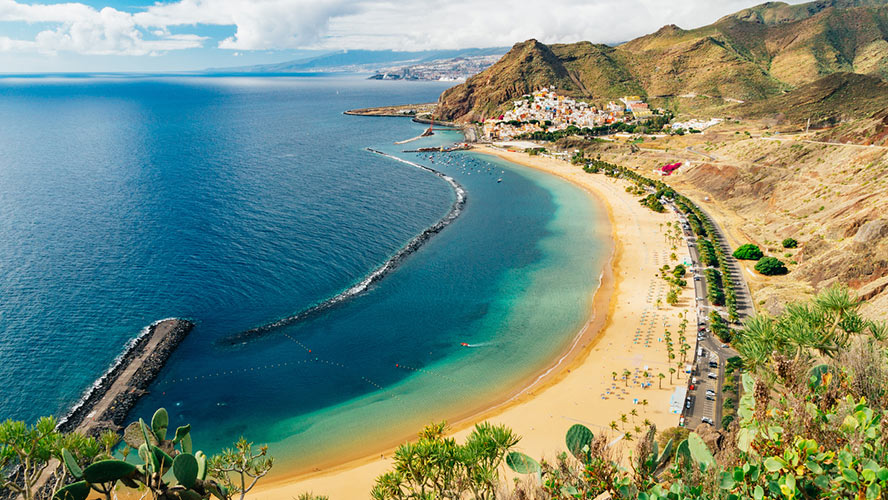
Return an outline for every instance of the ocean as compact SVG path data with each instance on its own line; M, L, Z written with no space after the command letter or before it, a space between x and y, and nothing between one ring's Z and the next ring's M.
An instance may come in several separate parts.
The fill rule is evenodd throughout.
M460 141L460 134L449 130L399 147L394 142L419 135L425 127L402 118L346 116L341 111L353 108L434 101L447 83L370 81L360 77L327 75L308 77L162 77L0 78L0 301L0 418L32 420L47 414L63 415L147 325L162 318L182 317L197 323L130 416L148 418L160 405L169 409L172 425L192 424L195 447L212 454L241 436L269 446L281 469L310 469L367 454L392 441L410 437L426 423L452 418L502 399L556 360L570 345L585 320L607 256L609 234L596 224L604 210L577 187L546 174L475 153L419 154L403 150ZM449 214L457 198L453 186L431 172L367 151L369 147L442 172L465 189L467 201L459 216L365 291L310 316L246 339L237 334L291 317L338 296L360 283L414 238Z

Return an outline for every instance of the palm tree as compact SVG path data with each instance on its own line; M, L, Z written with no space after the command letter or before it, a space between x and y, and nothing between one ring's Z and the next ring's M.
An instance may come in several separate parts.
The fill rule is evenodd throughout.
M616 421L611 421L609 425L610 429L612 430L616 430L618 427L618 425Z
M634 417L637 417L638 415L638 413L636 409L634 408L630 411L630 414L633 418L633 422L634 421Z
M649 428L651 426L651 422L650 420L646 418L643 422L643 425Z
M613 371L612 374L612 380L615 381L618 374L616 371Z
M626 432L624 435L624 439L628 440L626 441L631 441L633 440L633 436L630 432Z
M674 383L673 382L673 378L672 377L673 375L676 371L676 369L672 367L669 368L670 380L670 384Z
M623 372L623 378L625 382L625 384L628 388L628 383L629 377L631 374L631 372L627 369L626 368Z
M665 380L665 375L661 372L662 373L658 373L659 381L659 389L662 389L662 382L664 378Z
M647 399L643 399L640 403L643 407L646 407L649 403Z
M627 415L625 414L621 414L620 419L621 423L626 424L628 420Z

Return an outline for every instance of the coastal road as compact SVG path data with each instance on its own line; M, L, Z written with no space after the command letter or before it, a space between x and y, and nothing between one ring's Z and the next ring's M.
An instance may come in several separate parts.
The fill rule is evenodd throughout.
M694 351L694 357L685 408L682 414L685 428L694 429L708 418L716 428L720 428L723 415L723 388L725 377L726 360L738 354L710 332L709 312L713 309L723 313L722 308L711 305L707 299L707 285L695 235L690 229L685 218L674 204L668 203L683 225L683 234L688 245L692 265L691 269L696 303L698 336ZM738 264L733 262L737 267L729 266L732 275L737 274L733 282L742 284L736 291L738 304L738 314L742 319L746 317L747 308L740 306L742 299L751 309L752 304ZM715 239L719 245L725 248L726 243L722 234L718 234ZM725 255L731 255L730 247L726 248Z

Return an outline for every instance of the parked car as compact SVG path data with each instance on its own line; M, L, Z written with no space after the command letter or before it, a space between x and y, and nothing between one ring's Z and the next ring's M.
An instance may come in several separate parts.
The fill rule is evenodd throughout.
M706 397L707 400L711 401L715 401L715 395L711 395L707 394Z
M709 371L708 376L707 374L708 378L716 380L718 379L718 375L716 373L710 372Z
M711 425L713 425L713 420L708 417L704 417L706 416L702 417L701 418L701 422L704 423Z
M701 281L701 277L697 276L695 276L694 279L694 281Z
M707 390L706 393L708 395L713 395L713 396L715 395L715 391L710 389L711 390Z

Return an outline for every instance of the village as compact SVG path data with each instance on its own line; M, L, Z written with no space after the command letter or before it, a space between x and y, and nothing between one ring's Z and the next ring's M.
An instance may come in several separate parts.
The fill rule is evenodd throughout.
M621 122L629 123L647 119L655 114L639 96L627 96L619 100L619 103L611 102L600 109L591 104L558 94L546 88L542 88L530 94L525 95L519 100L513 101L514 108L497 117L485 120L482 126L482 133L486 139L512 139L536 132L555 132L573 126L579 128L590 128L606 126Z

